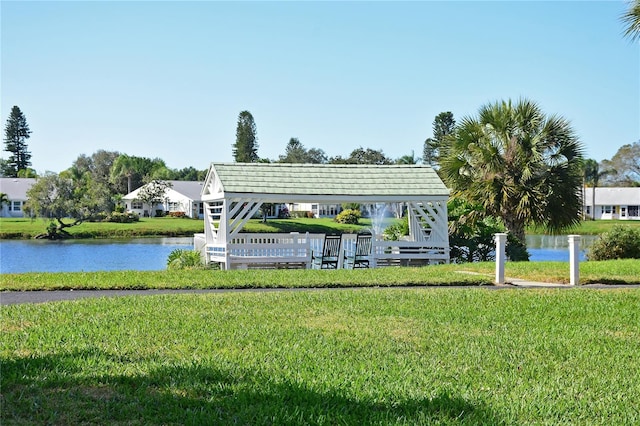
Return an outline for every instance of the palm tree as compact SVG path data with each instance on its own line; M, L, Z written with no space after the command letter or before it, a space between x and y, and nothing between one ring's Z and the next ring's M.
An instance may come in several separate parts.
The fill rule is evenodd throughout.
M5 204L8 205L9 205L10 201L7 194L5 193L0 192L0 210L1 212Z
M622 15L621 19L626 26L624 33L624 37L629 37L633 41L640 40L640 0L632 0L630 3L629 10Z
M132 177L136 171L137 167L136 160L134 157L129 156L124 153L116 158L112 166L111 171L111 176L114 181L124 176L127 178L127 193L132 192Z
M585 186L590 184L592 188L592 200L591 207L592 205L591 218L595 221L595 195L596 189L599 185L599 182L601 178L616 172L613 170L600 170L600 165L596 160L592 159L587 159L584 163L584 182Z
M423 160L419 157L416 157L414 151L412 150L410 155L405 155L401 157L396 160L396 164L399 164L412 165L420 163Z
M568 121L558 116L546 116L537 104L524 98L513 104L510 100L484 105L479 110L478 117L465 117L460 123L448 142L441 163L441 175L452 191L452 196L459 196L472 203L480 204L487 215L502 219L506 227L513 235L524 243L525 227L530 224L542 226L553 232L579 224L582 199L580 192L582 181L582 147Z

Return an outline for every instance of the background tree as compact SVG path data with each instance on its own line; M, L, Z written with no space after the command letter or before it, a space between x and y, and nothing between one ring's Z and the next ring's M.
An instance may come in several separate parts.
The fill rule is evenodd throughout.
M123 177L126 178L126 192L127 194L133 191L133 178L136 172L136 162L135 158L122 153L115 159L111 169L110 174L112 181L118 189L118 181L122 180ZM122 192L122 190L118 190L118 192Z
M162 202L167 190L172 187L172 183L160 180L153 180L146 184L138 193L137 198L145 204L149 205L150 211L152 211L155 204Z
M236 132L236 141L233 147L233 154L235 162L244 162L248 163L257 162L259 158L257 153L258 147L256 126L253 117L249 111L243 111L239 113Z
M25 211L51 221L45 234L39 236L54 239L70 236L65 229L79 224L101 211L104 207L100 201L91 192L86 190L86 186L79 187L72 177L65 173L57 174L51 173L39 178L27 192L28 200L25 207Z
M424 143L423 158L423 163L436 167L439 165L440 153L442 146L446 141L445 140L447 136L453 133L456 123L453 114L448 111L446 112L442 112L435 117L432 126L433 138L427 138Z
M624 36L629 38L630 40L634 42L640 39L640 0L632 0L630 2L629 9L622 15L621 19L624 25L625 25Z
M452 190L452 196L461 197L471 203L481 205L487 215L501 219L509 232L521 241L525 242L525 226L535 224L555 232L578 224L582 207L580 188L582 184L582 147L568 121L558 116L546 116L537 104L523 98L515 103L502 101L482 106L477 117L465 117L454 133L441 160L441 173L446 183Z
M8 177L18 177L18 171L31 167L31 154L28 150L26 140L30 138L31 132L27 123L26 118L18 106L13 106L5 127L5 151L10 153L3 173Z
M365 149L361 147L352 151L349 157L345 159L339 156L330 158L328 163L335 164L363 164L386 165L394 164L394 161L387 157L382 150L374 150L369 148Z
M115 160L111 169L111 180L115 187L116 193L129 193L146 183L155 180L167 180L172 173L167 167L164 160L158 158L152 159L121 154ZM122 185L126 178L126 192Z
M623 145L610 160L603 160L601 166L606 170L615 170L615 173L608 174L603 177L603 184L617 186L640 186L640 140L631 144Z
M323 164L327 162L327 157L323 150L314 148L307 150L301 142L296 138L291 138L288 143L284 155L279 156L278 162L283 163L304 163Z
M395 163L398 164L405 164L410 165L417 164L422 160L420 157L416 157L414 151L412 151L410 155L405 155L397 159Z
M288 143L284 155L279 156L279 162L284 163L306 163L307 157L307 151L301 142L296 138L291 138Z
M203 181L206 177L208 170L198 170L191 166L182 169L176 170L173 173L171 180L190 181Z

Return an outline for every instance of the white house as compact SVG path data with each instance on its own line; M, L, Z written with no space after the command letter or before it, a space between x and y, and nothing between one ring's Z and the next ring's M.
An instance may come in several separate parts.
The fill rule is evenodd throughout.
M187 216L193 218L204 218L204 213L203 204L201 200L201 195L203 182L197 181L173 181L168 181L172 186L166 190L162 201L152 206L145 204L137 198L139 193L146 185L139 188L124 196L122 199L125 204L126 210L138 213L141 217L156 216L157 211L162 211L164 215L173 212L182 212Z
M584 188L584 210L585 217L597 219L640 220L640 187L597 187L595 190L595 203L594 200L594 188Z
M28 198L27 196L27 192L37 180L34 178L0 178L0 193L6 194L8 201L0 206L0 217L24 217L23 207Z

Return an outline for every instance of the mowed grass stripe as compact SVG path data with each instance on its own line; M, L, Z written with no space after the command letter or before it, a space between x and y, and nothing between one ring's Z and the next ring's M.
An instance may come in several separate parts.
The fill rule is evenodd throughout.
M424 289L372 289L325 292L265 293L131 297L3 307L2 327L2 424L46 423L69 424L550 424L638 424L640 417L635 401L640 400L640 291L563 290L499 291L430 288Z

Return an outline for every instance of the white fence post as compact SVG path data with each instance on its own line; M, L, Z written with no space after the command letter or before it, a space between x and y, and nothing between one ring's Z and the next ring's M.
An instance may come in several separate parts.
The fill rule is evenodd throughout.
M504 274L506 255L506 249L507 233L495 233L494 237L496 245L495 255L496 259L496 279L495 277L496 284L505 284L505 274Z
M570 259L570 285L579 285L579 259L580 243L581 235L569 235L568 238L569 243Z

